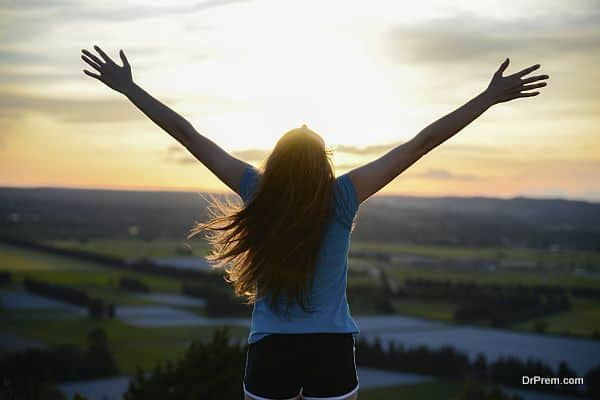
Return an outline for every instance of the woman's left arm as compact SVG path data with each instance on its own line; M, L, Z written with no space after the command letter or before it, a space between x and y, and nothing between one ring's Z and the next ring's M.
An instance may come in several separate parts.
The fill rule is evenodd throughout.
M100 57L87 50L82 50L82 59L99 73L95 73L85 70L85 74L99 80L114 90L125 95L131 102L155 123L183 145L196 158L230 188L238 194L241 178L244 170L249 164L233 156L206 137L197 132L191 123L173 110L156 99L134 82L132 78L131 67L123 51L119 51L123 66L117 65L99 46L94 46Z
M452 112L440 118L426 127L410 140L397 146L377 159L354 169L348 173L351 180L355 187L359 202L362 202L377 192L426 154L456 134L495 104L538 95L540 91L531 91L546 86L546 82L539 82L548 79L548 75L538 75L525 78L525 76L539 68L539 63L507 76L502 76L509 64L508 57L494 74L487 88L482 92Z

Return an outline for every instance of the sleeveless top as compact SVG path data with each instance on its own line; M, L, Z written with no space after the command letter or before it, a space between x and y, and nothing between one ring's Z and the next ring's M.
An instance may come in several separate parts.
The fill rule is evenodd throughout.
M347 259L353 222L359 206L355 189L348 175L344 174L335 179L334 208L318 256L312 288L307 298L312 313L306 312L296 302L289 305L289 314L282 311L275 313L269 306L268 301L265 297L257 298L253 307L251 328L247 343L254 343L270 334L281 333L350 333L357 335L360 331L351 316L346 294L348 265ZM250 165L244 171L240 186L240 195L245 205L250 202L259 177L258 171ZM285 310L284 306L279 310Z

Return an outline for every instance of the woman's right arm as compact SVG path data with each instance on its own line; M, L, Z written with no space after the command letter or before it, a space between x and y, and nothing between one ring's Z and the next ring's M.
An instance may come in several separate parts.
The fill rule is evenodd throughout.
M378 159L352 170L348 174L355 188L359 202L362 202L380 190L401 173L412 165L424 155L453 136L473 121L494 104L508 101L523 97L536 96L539 92L530 90L544 87L547 83L538 81L548 79L548 75L540 75L524 78L524 76L539 68L538 64L503 78L502 74L509 64L508 57L494 74L487 89L457 109L429 125L413 138L407 142L396 147Z
M131 67L123 51L119 51L123 66L117 65L99 46L94 46L100 57L86 50L82 50L82 59L99 73L95 73L85 70L85 74L99 80L114 90L123 94L139 109L148 117L190 151L191 154L203 164L231 189L238 193L241 179L244 170L249 164L234 157L209 139L197 132L190 122L152 96L134 82L132 78Z

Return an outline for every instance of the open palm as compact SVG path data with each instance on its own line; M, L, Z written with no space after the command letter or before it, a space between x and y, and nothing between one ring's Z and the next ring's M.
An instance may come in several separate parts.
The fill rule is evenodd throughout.
M87 70L82 71L89 76L99 80L111 88L119 92L124 93L127 88L131 86L133 82L132 77L131 67L122 49L119 53L123 65L119 67L98 45L94 47L100 57L83 48L81 57L86 63L99 73L95 73Z
M494 74L490 83L487 89L488 94L492 97L494 103L499 103L525 97L530 97L538 95L541 92L532 90L546 86L547 82L539 82L550 77L547 75L537 75L528 77L524 77L537 69L541 66L536 64L506 77L502 75L510 63L508 57L500 66Z

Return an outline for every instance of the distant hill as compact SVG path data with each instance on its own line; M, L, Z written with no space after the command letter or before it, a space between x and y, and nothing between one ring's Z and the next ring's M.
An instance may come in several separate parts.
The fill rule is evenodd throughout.
M520 197L505 199L478 197L445 197L375 196L361 206L353 236L356 240L434 244L490 245L497 244L543 248L564 248L600 250L600 203L555 199L535 199ZM131 227L136 227L142 237L150 239L158 236L183 239L194 221L206 219L206 201L199 193L142 191L94 190L51 188L26 189L12 188L0 188L0 234L25 237L33 240L127 236Z
M367 238L377 236L384 241L410 241L430 243L483 244L503 244L517 246L544 248L556 247L596 250L600 250L600 203L555 199L536 199L521 197L506 199L479 197L441 197L377 196L367 201L362 207L359 219L360 231L357 227L357 237Z

